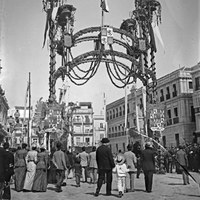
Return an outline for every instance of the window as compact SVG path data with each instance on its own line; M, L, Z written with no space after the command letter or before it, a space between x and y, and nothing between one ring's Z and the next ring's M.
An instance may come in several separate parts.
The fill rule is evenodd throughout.
M167 125L172 125L171 112L171 110L167 110Z
M115 117L115 110L113 108L113 120Z
M110 119L112 119L112 111L110 111Z
M102 123L100 123L100 127L101 129L104 128L104 124Z
M90 123L90 119L88 115L85 115L85 121L86 123ZM82 120L83 120L84 123L84 116Z
M195 80L195 90L200 90L200 77L196 77Z
M178 108L176 106L174 109L174 116L177 117L178 115Z
M125 105L123 105L123 115L125 115Z
M87 143L88 146L90 143L90 138L85 138L85 142Z
M116 117L118 117L118 108L116 108Z
M120 112L119 110L119 116L122 116L122 109L123 108L119 107Z
M109 111L108 113L107 111L106 116L107 122L109 119Z
M177 96L176 84L173 84L173 91L172 96L175 97Z
M163 89L161 89L160 92L160 102L164 101L164 96Z
M140 98L140 109L144 108L143 107L143 100L144 99Z
M193 86L192 81L189 81L189 89L193 89Z
M80 137L76 137L76 145L79 145L80 143Z
M179 123L178 110L178 108L176 106L174 109L174 115L173 122L174 124Z
M166 97L167 100L170 99L170 88L168 86L166 89L167 92Z
M130 112L129 102L127 105L127 113L131 113Z
M171 110L167 110L167 115L170 120L171 117Z

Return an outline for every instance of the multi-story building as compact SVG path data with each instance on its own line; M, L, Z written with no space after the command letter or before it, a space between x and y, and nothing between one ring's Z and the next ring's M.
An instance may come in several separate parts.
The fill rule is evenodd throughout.
M162 142L164 146L178 146L179 144L183 144L188 143L192 141L192 135L195 130L195 119L193 103L192 95L193 93L193 87L191 73L191 68L186 68L184 67L158 79L157 93L158 101L160 105L164 105L166 113L166 125L164 130L161 135L162 137Z
M106 124L104 115L100 115L102 114L98 115L94 115L93 118L94 125L93 126L93 131L94 137L93 135L94 140L94 144L92 145L98 146L102 138L106 137Z
M73 127L74 145L77 146L91 146L94 144L93 129L94 131L93 124L93 110L92 103L90 102L79 102L79 104L72 116Z
M193 104L195 113L196 129L195 134L194 134L197 140L200 140L200 63L199 63L193 67L192 66L192 71L191 75L192 73L193 89Z
M7 131L7 124L8 110L9 108L7 100L5 96L5 93L2 88L0 84L0 135L3 135L4 137L8 137L10 136L8 132Z
M164 146L176 146L180 144L191 142L195 131L195 118L193 102L193 85L191 73L192 73L192 68L186 68L184 67L162 77L157 80L157 105L165 107L165 118L166 122L165 129L161 133L160 143L161 141ZM148 124L147 114L148 108L148 102L146 105L146 93L143 87L138 89L134 86L131 91L127 98L127 117L125 114L125 98L119 99L111 103L106 106L106 117L108 128L108 136L111 142L112 151L116 153L120 149L124 152L126 149L126 144L131 142L132 143L143 138L140 133L148 135L147 131L149 131ZM153 97L150 90L148 98L150 103L152 103ZM127 124L125 128L125 121L127 118ZM197 104L194 105L198 108ZM196 117L198 115L196 111ZM154 137L154 132L152 136Z

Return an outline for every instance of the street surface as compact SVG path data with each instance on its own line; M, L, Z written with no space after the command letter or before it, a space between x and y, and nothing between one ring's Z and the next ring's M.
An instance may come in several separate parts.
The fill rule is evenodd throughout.
M132 199L139 200L200 200L200 189L199 185L190 178L190 185L183 185L182 176L181 174L172 173L172 174L168 173L164 175L160 174L155 174L154 176L153 189L152 193L146 193L144 186L144 177L142 173L139 179L135 179L135 187L136 191L134 192L125 193L122 199L129 200L134 200ZM73 179L67 179L67 186L62 186L63 192L59 193L55 192L55 187L53 184L49 184L47 188L47 192L36 193L30 192L16 192L14 189L14 185L11 186L12 200L91 200L95 199L100 200L106 200L104 199L113 200L119 198L118 195L116 180L115 175L112 186L112 196L105 196L105 184L102 188L98 197L94 197L94 193L96 189L96 185L87 183L81 183L81 187L76 187L75 180ZM200 180L200 174L196 174L192 173Z

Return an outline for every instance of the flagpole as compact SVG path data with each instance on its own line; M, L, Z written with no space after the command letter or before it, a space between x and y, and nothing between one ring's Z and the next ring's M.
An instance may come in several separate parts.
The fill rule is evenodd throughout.
M102 7L102 13L101 26L102 28L104 25L104 11Z
M26 114L27 100L29 87L29 83L27 81L26 93L25 94L24 109L24 116L22 126L22 138L21 142L24 142L24 138L25 134L23 133L25 133L24 129L24 125L26 118Z
M31 128L30 121L31 116L30 118L31 115L30 114L31 107L30 109L31 105L31 86L30 88L31 84L31 75L29 71L29 91L28 89L29 93L28 91L29 101L29 109L28 107L29 111L28 124L28 142L27 140L28 144L28 147L30 147L30 129Z

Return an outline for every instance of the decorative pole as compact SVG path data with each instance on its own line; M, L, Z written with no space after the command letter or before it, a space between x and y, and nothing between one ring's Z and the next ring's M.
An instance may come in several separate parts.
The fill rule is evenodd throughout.
M30 141L31 129L31 125L30 121L31 123L30 117L31 119L31 112L30 114L31 110L31 74L29 71L29 91L28 89L29 93L28 91L29 101L29 106L28 111L29 109L28 125L28 142L27 140L28 144L28 147L30 147Z

